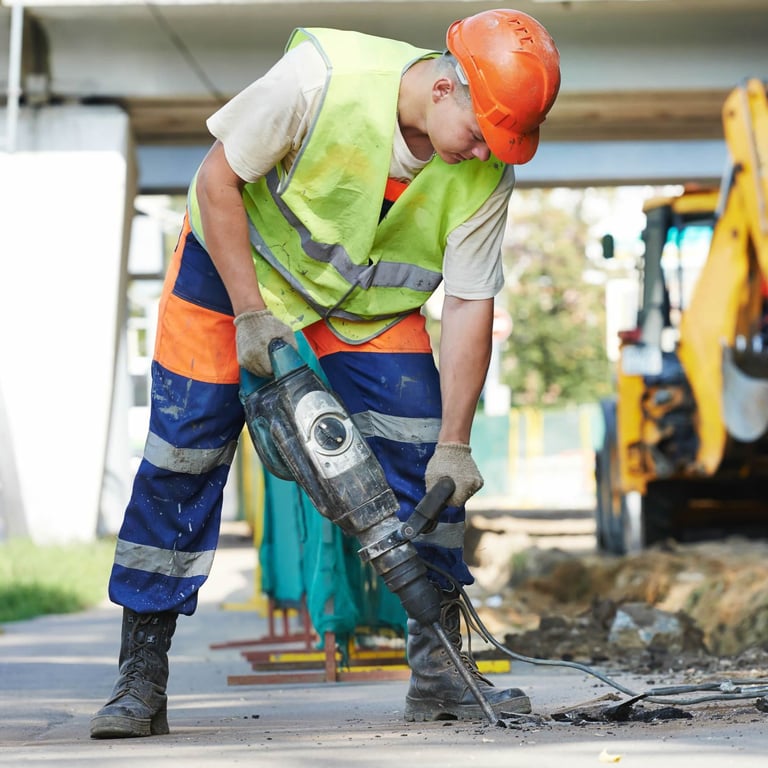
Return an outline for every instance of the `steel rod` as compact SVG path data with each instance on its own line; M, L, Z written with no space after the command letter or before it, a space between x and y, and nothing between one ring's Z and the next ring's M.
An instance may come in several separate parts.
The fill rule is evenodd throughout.
M17 134L19 107L21 92L21 65L24 9L23 0L18 0L12 5L11 14L11 22L9 46L9 66L7 100L6 129L6 150L9 154L15 152L17 140Z
M465 665L455 647L448 637L445 631L439 622L434 622L432 627L441 641L446 651L467 685L470 689L489 722L492 725L503 725L487 700L482 693L475 679Z

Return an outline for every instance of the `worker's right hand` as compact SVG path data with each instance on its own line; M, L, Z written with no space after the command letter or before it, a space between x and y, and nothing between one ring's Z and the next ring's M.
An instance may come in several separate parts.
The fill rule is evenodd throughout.
M297 349L297 345L294 333L290 327L274 316L270 310L246 311L235 317L237 358L239 365L260 378L270 378L274 374L268 351L268 345L274 339L279 338Z

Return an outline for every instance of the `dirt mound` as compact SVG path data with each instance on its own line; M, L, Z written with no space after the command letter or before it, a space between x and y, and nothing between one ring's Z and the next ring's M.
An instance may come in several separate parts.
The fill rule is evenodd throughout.
M735 539L714 543L669 545L622 557L532 547L512 552L487 532L478 538L473 569L478 580L472 597L484 623L516 653L539 658L560 658L587 663L608 662L631 665L635 670L667 668L768 666L768 543Z

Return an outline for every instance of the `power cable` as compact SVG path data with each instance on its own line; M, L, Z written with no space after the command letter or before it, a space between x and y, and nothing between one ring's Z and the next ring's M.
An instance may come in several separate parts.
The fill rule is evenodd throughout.
M229 99L218 89L203 67L197 60L181 37L174 29L158 7L149 0L145 0L145 5L157 23L163 30L173 45L197 76L208 92L212 96L222 105Z
M588 665L562 660L534 658L519 654L506 647L495 638L483 623L465 590L451 575L436 565L427 563L427 567L439 574L453 584L459 593L462 601L461 610L467 624L468 632L474 631L491 645L504 654L518 661L534 665L571 668L590 675L635 700L642 700L650 702L686 706L715 701L728 701L758 698L768 695L768 679L749 679L736 682L728 680L717 683L706 683L695 685L682 685L651 688L644 692L634 691ZM713 692L707 695L690 698L671 699L666 697L697 693L695 692Z

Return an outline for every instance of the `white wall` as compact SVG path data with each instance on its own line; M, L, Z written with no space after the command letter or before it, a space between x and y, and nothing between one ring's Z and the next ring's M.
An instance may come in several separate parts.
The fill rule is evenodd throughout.
M117 330L121 323L126 255L126 220L135 196L133 149L126 116L116 107L45 107L33 113L22 109L16 152L0 154L0 394L4 416L0 476L0 518L24 521L30 535L38 542L92 539L97 527L114 378Z

